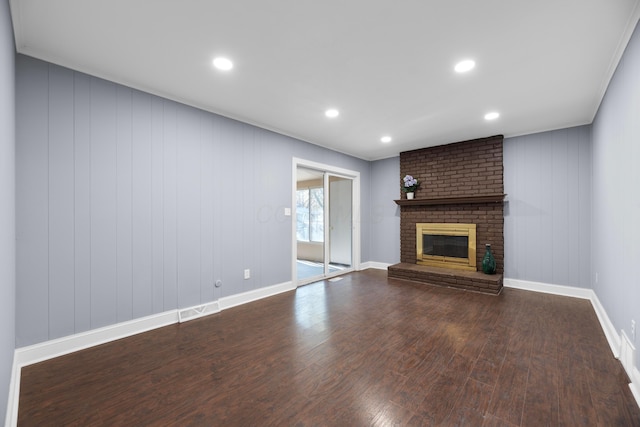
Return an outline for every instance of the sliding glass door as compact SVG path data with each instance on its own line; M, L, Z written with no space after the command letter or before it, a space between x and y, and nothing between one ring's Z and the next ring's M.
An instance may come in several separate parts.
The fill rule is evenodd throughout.
M324 172L305 168L298 168L296 175L295 215L296 227L297 279L302 280L323 277L325 273L325 203Z
M296 183L295 194L295 273L298 284L304 284L341 274L353 270L353 187L353 178L336 174L329 171L297 166L295 176Z
M328 215L329 219L328 230L328 241L326 258L329 260L328 264L338 268L347 269L351 267L352 261L352 179L329 174L327 174L329 191Z

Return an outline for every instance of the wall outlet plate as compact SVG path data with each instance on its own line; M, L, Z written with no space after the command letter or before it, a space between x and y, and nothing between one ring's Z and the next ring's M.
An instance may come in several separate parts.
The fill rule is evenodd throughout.
M251 277L250 274L250 269L245 269L244 272L244 279L249 279Z

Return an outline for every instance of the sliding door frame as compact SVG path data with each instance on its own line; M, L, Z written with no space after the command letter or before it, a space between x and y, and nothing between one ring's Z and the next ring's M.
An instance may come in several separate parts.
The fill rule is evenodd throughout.
M357 271L360 269L361 257L361 232L360 209L360 172L346 169L334 166L294 157L292 160L292 217L292 273L292 281L296 288L299 284L297 276L297 237L296 220L297 216L296 209L297 171L298 167L317 170L324 173L344 177L352 180L352 204L351 208L352 222L352 267L346 271ZM327 261L325 258L325 267Z

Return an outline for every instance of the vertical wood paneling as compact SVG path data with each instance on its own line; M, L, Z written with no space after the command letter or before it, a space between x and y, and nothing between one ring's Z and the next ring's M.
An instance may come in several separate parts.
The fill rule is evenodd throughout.
M541 144L532 144L530 154L532 159L538 159L531 165L537 168L523 180L535 195L532 199L532 206L536 206L542 211L542 215L537 218L538 228L528 229L528 240L522 243L529 246L529 255L534 258L525 258L525 267L530 270L533 265L548 266L541 269L539 281L546 283L554 283L553 278L555 258L553 243L553 230L554 216L552 200L555 185L559 185L553 181L553 164L550 158L552 154L552 147L550 140L552 136L548 133L543 133ZM540 236L545 240L539 241ZM527 242L535 243L537 244L528 244ZM536 260L531 263L531 259Z
M291 280L291 217L284 217L283 209L291 204L291 156L296 156L365 172L368 163L258 128L33 59L19 56L17 94L17 155L16 159L17 199L17 344L23 346L176 308L200 304L226 296ZM243 269L252 269L252 279L243 280ZM220 289L213 286L218 278L224 283Z
M74 111L75 115L74 132L74 169L75 173L74 196L74 215L75 265L75 323L76 333L91 329L91 80L87 75L74 74Z
M177 248L178 268L178 307L186 307L196 305L200 300L200 256L199 251L201 243L200 228L201 193L200 184L201 165L200 124L198 117L193 114L193 110L187 107L182 106L178 108L177 121L177 139L179 143L179 149L177 154L178 220Z
M133 315L132 297L133 279L132 246L132 119L132 90L118 86L117 95L117 141L116 145L117 155L116 165L117 193L117 312L117 318L119 322L131 320Z
M227 119L221 118L219 122L220 155L223 160L219 167L219 179L223 188L219 201L222 210L220 219L223 225L219 238L223 243L223 249L225 253L238 255L236 256L226 257L221 270L221 275L224 285L221 290L221 296L226 296L238 292L242 292L246 290L243 277L243 270L247 268L243 257L244 243L242 239L243 233L243 222L236 220L238 213L233 207L243 206L242 200L245 196L245 191L252 191L243 179L244 168L242 162L228 162L223 159L242 159L243 151L242 147L241 124Z
M570 238L569 217L572 212L569 208L568 201L569 195L576 192L569 178L577 174L573 162L569 161L568 149L569 131L561 133L557 132L550 135L549 146L552 182L549 188L551 199L551 240L553 275L553 279L561 283L569 283L569 248L576 243L577 234L571 234L576 237ZM576 152L572 158L578 156Z
M575 189L567 192L565 200L566 206L565 219L567 226L567 236L565 249L567 256L566 268L567 280L571 277L577 278L578 282L583 283L581 272L584 267L580 262L581 256L585 256L584 248L580 247L584 243L584 236L581 236L582 228L582 224L585 220L582 210L584 206L581 202L585 192L581 187L580 179L583 174L580 169L584 167L581 146L589 147L591 145L582 143L582 141L589 141L588 134L584 135L584 128L574 128L569 130L567 140L567 160L570 172L567 177L567 189ZM572 242L570 236L577 236ZM578 215L577 221L572 215ZM588 186L591 183L587 180ZM588 246L590 242L586 242Z
M593 262L591 249L592 241L592 217L591 213L592 205L592 144L579 144L579 172L578 179L580 196L578 210L579 227L578 228L579 237L578 248L580 260L591 259L591 266ZM590 269L585 268L581 261L579 265L580 284L591 284L591 273ZM580 128L576 143L587 140L592 141L591 126Z
M224 181L224 176L222 173L222 166L225 162L222 153L222 145L220 130L221 126L220 122L224 119L215 115L212 119L212 139L211 143L212 154L212 161L211 165L212 179L211 195L213 202L212 210L213 218L213 268L215 276L214 281L223 280L223 261L226 250L222 237L223 229L225 225L223 221L224 204L222 202L223 195L228 191ZM227 284L223 282L221 287L214 287L214 295L216 299L220 297Z
M1 95L0 100L0 284L0 354L0 402L12 402L11 389L14 361L16 337L16 182L16 62L15 45L9 3L5 1L0 7L0 91ZM5 419L10 404L0 406L0 420Z
M637 27L611 80L592 127L593 147L593 171L592 186L593 190L592 217L593 226L591 280L600 301L609 315L616 330L624 330L628 337L633 337L630 331L631 319L640 322L640 287L637 277L637 266L640 253L640 192L637 187L640 180L640 120L640 49L640 31ZM640 345L640 334L636 331L634 346ZM640 356L636 356L635 367L640 367Z
M269 274L269 270L274 267L269 265L270 261L267 256L262 256L263 253L267 252L266 247L267 231L263 224L263 209L268 205L268 201L266 189L268 185L270 167L267 162L259 161L264 158L266 149L264 138L264 134L260 132L254 133L253 154L256 159L255 167L256 181L260 183L255 192L256 193L254 210L252 213L252 220L256 228L254 245L255 251L253 255L254 263L254 268L260 274L259 281L268 280ZM281 184L286 185L284 180ZM270 147L275 149L275 146Z
M158 313L164 311L164 279L163 275L164 251L164 212L163 187L164 183L163 140L163 101L157 97L152 97L151 136L151 214L152 222L151 226L152 244L152 284L153 312Z
M514 208L514 204L507 196L504 206L504 243L505 247L504 254L505 277L509 277L506 272L518 271L512 266L510 270L508 265L515 266L518 262L518 255L509 250L515 245L515 231L514 221L511 220ZM514 169L504 166L511 162L514 162L517 157L517 150L506 150L506 140L503 144L503 178L505 186L505 193L507 190L506 182L510 182L512 186L517 186L517 175Z
M17 163L20 167L16 167L16 220L17 258L16 267L17 281L16 298L21 301L29 301L28 309L16 308L16 344L20 346L48 339L49 333L49 296L48 219L48 149L48 64L21 57L19 61L25 65L26 71L17 76L17 91L20 95L17 101L17 112L16 131L18 142L16 148ZM34 120L25 120L33 115Z
M590 225L589 207L590 203L590 148L589 130L587 126L506 139L504 144L505 162L505 191L508 195L508 209L505 215L505 276L509 278L570 286L589 287L588 278L582 273L590 267L590 252L583 247L589 245Z
M245 291L254 290L259 282L261 273L261 265L257 263L255 247L260 247L262 236L259 229L269 225L257 222L255 213L260 205L259 195L264 193L262 189L258 190L259 191L250 190L250 194L255 194L255 196L247 197L242 197L242 225L243 223L241 238L244 249L244 268L250 269L252 276L248 279L243 279L243 287ZM243 125L241 131L241 140L242 158L246 160L242 164L242 180L249 182L257 182L268 180L268 177L262 176L260 181L256 180L256 148L254 138L255 132L255 128L247 125Z
M132 216L133 226L132 243L133 265L133 287L132 291L133 313L134 318L153 314L152 262L152 187L151 178L152 174L151 151L152 143L151 128L151 96L134 90L133 95L132 159L133 170L132 181Z
M201 157L200 161L201 173L200 195L201 205L201 221L200 225L201 245L200 252L201 274L200 282L201 290L201 302L214 301L214 281L215 283L213 262L214 252L214 210L213 187L218 184L214 181L213 161L214 149L213 145L214 131L214 125L211 116L205 113L199 113L201 130Z
M376 191L371 192L371 207L370 222L367 222L368 229L363 229L363 234L371 234L371 261L395 263L400 262L400 217L399 208L395 203L391 204L387 201L399 198L399 193L397 180L400 175L399 157L372 162L371 185Z
M117 119L116 108L117 104L116 85L98 80L93 80L91 86L91 326L95 328L112 324L117 321L116 296L117 282L117 259L116 255L117 241L117 181L116 177L117 163Z
M164 102L164 116L163 163L164 177L163 196L164 204L163 208L164 216L163 226L164 248L163 256L164 304L165 310L177 308L177 293L178 287L177 276L177 164L176 107L175 103Z
M260 275L261 281L273 281L273 283L279 283L290 280L290 274L292 254L290 244L277 251L272 250L272 242L277 241L281 235L290 235L292 217L284 217L283 207L291 205L291 193L280 193L278 189L284 187L292 187L290 158L284 157L281 154L292 149L287 138L283 139L271 132L257 132L256 137L256 152L260 154L257 158L256 167L259 172L255 177L259 190L259 202L255 206L255 213L256 235L260 237L257 242L260 249L256 255L260 260L261 270ZM308 154L301 157L315 160L319 158Z
M50 290L49 307L49 338L57 338L71 334L75 331L74 316L74 166L74 109L73 88L74 82L72 73L59 67L51 66L49 72L49 203L49 286Z

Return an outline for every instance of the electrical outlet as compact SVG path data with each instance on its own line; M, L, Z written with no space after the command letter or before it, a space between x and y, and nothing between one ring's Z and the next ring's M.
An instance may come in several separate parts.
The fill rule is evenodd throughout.
M631 320L631 330L632 340L635 341L636 326L635 321L636 320Z
M251 275L250 273L250 269L245 269L244 272L244 279L250 279Z
M596 271L595 276L595 282L597 285L598 281L598 274Z

